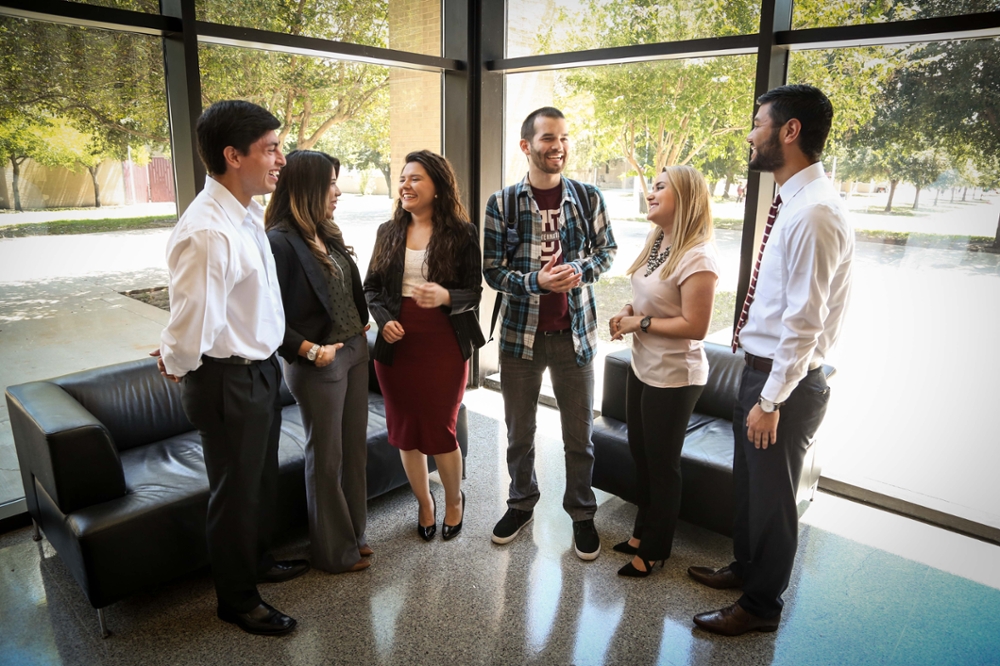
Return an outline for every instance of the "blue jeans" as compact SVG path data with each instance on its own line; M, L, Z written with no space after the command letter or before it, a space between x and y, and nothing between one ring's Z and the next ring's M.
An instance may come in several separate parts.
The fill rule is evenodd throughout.
M598 506L591 485L594 462L594 449L592 440L594 383L593 363L577 366L571 332L552 335L537 334L534 343L532 360L525 360L503 352L500 356L501 384L508 435L507 461L510 478L508 507L523 510L532 510L540 496L534 469L537 402L545 369L549 369L561 421L565 455L566 479L563 507L575 522L592 519Z

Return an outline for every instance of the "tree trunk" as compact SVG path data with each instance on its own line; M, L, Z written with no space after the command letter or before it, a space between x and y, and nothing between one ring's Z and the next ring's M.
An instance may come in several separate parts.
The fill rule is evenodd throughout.
M935 208L938 204L939 199L941 191L940 189L936 189L934 204Z
M722 198L725 200L730 200L730 190L734 177L734 173L730 172L727 172L725 177L726 179L725 183L725 187Z
M992 247L1000 251L1000 216L998 216L998 223L994 241Z
M95 206L97 208L101 208L100 191L97 175L98 166L88 167L87 168L91 176L94 190Z
M391 175L391 170L389 162L379 166L380 173L382 173L387 184L387 192L389 197L392 198L393 194L393 185Z
M957 188L953 187L951 189L951 198L950 202L953 203L954 203L955 199L955 193L956 189Z
M922 188L918 185L916 188L915 199L912 208L913 210L917 210L919 207L919 198Z
M894 179L890 181L890 187L888 199L886 206L884 210L885 213L892 213L892 205L894 196L898 183L898 179Z
M19 212L23 212L19 191L20 163L18 158L11 156L10 160L12 164L13 174L12 185L14 200L15 211Z
M967 195L968 191L968 187L965 187L963 190L962 201L965 202L966 200Z

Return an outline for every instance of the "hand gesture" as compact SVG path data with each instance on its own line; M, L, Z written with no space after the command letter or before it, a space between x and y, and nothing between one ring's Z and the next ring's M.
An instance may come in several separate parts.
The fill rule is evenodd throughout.
M621 320L626 317L634 315L632 304L626 304L619 312L609 320L610 333L612 340L620 339Z
M556 257L552 257L537 274L539 287L550 292L565 293L579 286L582 280L582 274L577 272L572 264L563 264L555 265Z
M405 333L404 329L398 321L392 320L385 325L381 329L382 336L390 345L402 339Z
M612 334L612 340L621 340L627 334L634 333L640 330L640 325L643 317L636 315L619 317L616 331Z
M314 363L317 367L325 367L333 362L337 352L345 345L342 343L334 343L336 344L322 346L317 353Z
M427 309L451 304L451 300L449 291L438 284L432 282L428 282L414 288L412 296L413 300L419 307Z
M161 375L175 383L179 383L182 379L168 373L167 372L162 358L160 349L157 349L149 353L150 356L157 358L157 365Z

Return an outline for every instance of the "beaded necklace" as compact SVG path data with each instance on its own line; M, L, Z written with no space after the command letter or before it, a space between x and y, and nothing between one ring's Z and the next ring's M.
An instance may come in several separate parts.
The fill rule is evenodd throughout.
M664 263L670 254L671 248L669 245L661 254L659 251L664 234L661 232L654 242L649 255L645 277L648 277L655 270Z

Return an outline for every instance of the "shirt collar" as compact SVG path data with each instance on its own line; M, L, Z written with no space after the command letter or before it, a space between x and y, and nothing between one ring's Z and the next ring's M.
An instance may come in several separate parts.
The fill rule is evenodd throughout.
M530 198L534 199L532 188L528 178L528 174L527 173L517 186L516 194L518 197L524 194ZM567 184L567 177L560 175L560 184L562 188L562 193L561 202L571 199L570 192L571 188Z
M802 189L811 182L820 178L825 177L825 170L821 162L816 162L801 170L795 174L784 183L779 190L779 194L783 202L788 202Z
M210 176L206 176L205 192L221 206L234 226L238 226L244 223L250 213L258 214L262 212L262 207L255 200L251 200L249 208L244 207L226 187Z

